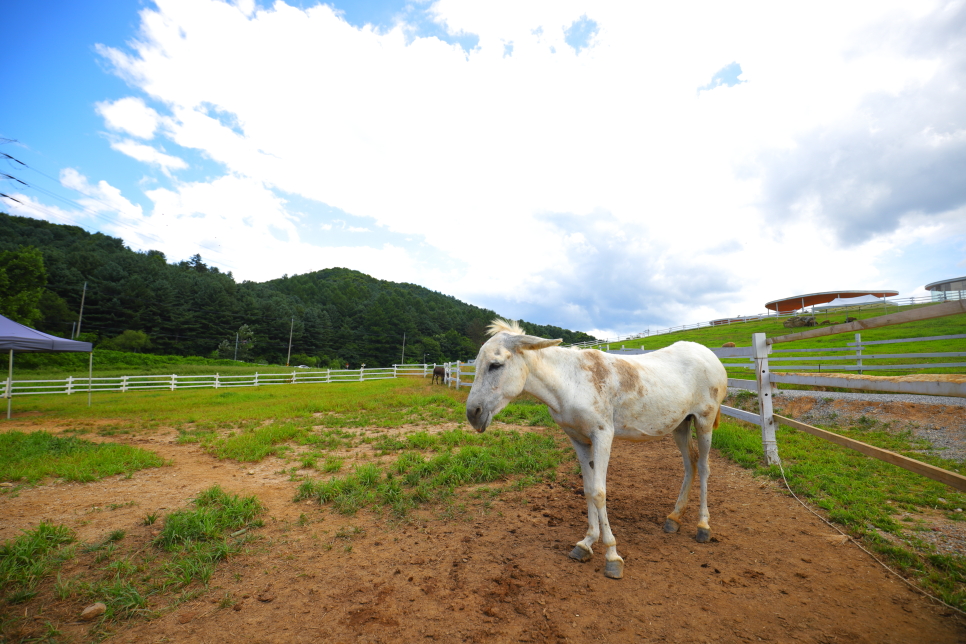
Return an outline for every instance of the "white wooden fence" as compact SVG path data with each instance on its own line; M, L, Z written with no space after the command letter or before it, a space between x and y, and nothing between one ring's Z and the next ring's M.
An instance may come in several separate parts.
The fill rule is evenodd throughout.
M446 371L444 382L448 387L454 387L458 390L461 387L470 387L475 376L475 359L467 362L458 361L450 363L444 363L444 367Z
M966 352L900 353L865 353L867 347L874 345L915 343L925 341L966 339L966 334L910 338L862 342L860 333L855 333L855 340L842 347L834 347L770 350L768 354L777 353L806 354L783 357L771 357L769 363L784 370L827 372L839 372L855 371L861 374L865 371L902 371L941 368L966 368L966 362L914 362L918 359L928 358L949 359L966 357ZM737 347L729 349L713 349L725 366L730 368L751 369L756 368L753 347ZM649 353L654 350L630 349L609 352L626 355ZM814 356L815 353L825 353L846 352L851 355ZM889 364L868 364L873 360L878 361L887 360ZM744 358L742 362L724 361L728 359ZM912 362L895 362L899 360Z
M11 396L51 394L67 394L94 392L122 392L142 390L172 390L194 388L218 388L267 386L289 384L320 384L388 379L404 376L430 376L435 365L420 364L416 365L397 365L387 368L305 370L295 369L291 371L262 373L243 375L222 375L218 373L207 375L143 375L87 378L69 376L63 379L5 381L4 398Z
M760 426L766 464L780 464L775 431L779 423L800 430L939 481L966 492L966 477L874 446L826 431L774 413L772 401L777 390L776 383L830 386L852 389L966 397L966 383L937 380L929 381L891 381L859 377L835 378L828 376L772 373L770 362L775 362L776 358L769 358L774 345L836 334L855 332L916 321L966 313L966 299L843 324L815 328L800 332L766 339L763 333L752 334L752 347L745 347L714 350L721 357L741 357L750 354L750 359L754 361L755 380L729 379L729 386L747 389L758 393L759 413L754 413L724 406L721 413ZM853 347L904 342L966 337L958 335L893 341L889 340L863 343L857 340ZM934 354L897 354L903 357L933 357ZM799 365L782 365L782 369L795 368L810 368ZM937 363L924 363L925 367L945 366ZM883 368L894 369L899 365L883 365ZM867 360L870 356L863 354L860 359ZM800 353L804 350L789 350Z

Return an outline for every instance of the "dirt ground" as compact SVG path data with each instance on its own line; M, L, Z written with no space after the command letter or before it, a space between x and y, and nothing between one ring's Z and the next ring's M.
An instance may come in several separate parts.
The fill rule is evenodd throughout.
M266 524L250 551L220 565L206 593L155 619L123 621L108 642L150 642L612 642L966 642L966 620L914 592L855 547L847 543L773 483L756 477L714 453L708 494L713 538L707 545L694 542L696 510L689 507L681 534L666 534L660 529L680 486L681 462L673 441L615 445L608 483L608 511L626 566L622 581L603 577L603 550L598 547L591 562L579 564L566 556L586 530L586 506L572 462L560 466L558 482L501 494L488 509L468 498L465 514L421 513L405 524L366 511L349 518L312 503L293 503L297 483L281 472L284 463L272 457L254 465L217 460L193 445L176 445L174 432L161 430L136 437L112 436L110 440L143 446L173 461L173 465L89 484L52 483L0 496L0 542L45 520L73 527L81 541L97 541L113 530L127 530L126 540L148 541L159 527L142 525L146 512L166 513L188 504L198 492L216 483L232 493L255 494L268 508ZM44 605L28 604L29 615L41 611L68 637L87 642L89 625L75 621L83 604L56 600L48 591ZM31 430L45 428L26 419L7 428ZM77 572L68 565L60 572L65 578Z

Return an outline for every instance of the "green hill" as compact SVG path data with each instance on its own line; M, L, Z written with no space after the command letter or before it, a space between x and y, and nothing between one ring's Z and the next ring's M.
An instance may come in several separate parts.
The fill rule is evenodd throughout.
M82 323L83 338L100 348L168 355L234 358L237 334L240 359L284 365L291 331L293 364L386 366L400 361L405 333L407 362L440 362L474 357L484 337L485 328L498 313L416 285L379 280L347 268L334 268L262 282L236 282L232 274L206 265L199 254L189 260L170 264L161 251L134 252L120 239L75 227L0 213L0 313L49 333L68 338L80 307L84 281L88 283ZM577 342L594 339L585 333L521 322L530 333ZM21 290L15 297L14 287L2 288L3 279ZM32 361L57 360L54 356Z

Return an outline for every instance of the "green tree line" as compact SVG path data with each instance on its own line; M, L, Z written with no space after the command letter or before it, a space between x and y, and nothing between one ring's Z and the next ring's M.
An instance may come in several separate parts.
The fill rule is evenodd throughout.
M334 268L262 282L236 281L232 274L207 265L199 254L186 261L170 263L161 251L134 252L121 239L65 225L0 213L0 314L53 335L69 338L77 318L86 281L81 339L94 342L96 348L170 355L212 357L285 364L291 333L292 363L314 366L387 366L400 361L405 334L407 362L441 362L474 357L485 338L485 328L497 314L414 284L383 281L347 268ZM594 339L585 333L520 321L528 333L575 342Z

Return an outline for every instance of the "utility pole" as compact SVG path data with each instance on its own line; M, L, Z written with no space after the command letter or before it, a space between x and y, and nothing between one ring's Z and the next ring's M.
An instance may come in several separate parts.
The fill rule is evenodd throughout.
M405 349L406 337L406 333L404 332L403 342L402 349L402 357L401 364L405 364Z
M80 307L80 311L78 320L77 325L77 336L79 337L81 330L82 317L83 313L84 304L86 296L86 291L87 283L85 280L82 295L82 299Z
M239 335L240 334L236 333L236 339L234 355L234 360L237 361L237 355L238 347Z
M294 327L294 315L291 320L290 333L289 343L288 348L288 354L286 364L287 367L290 366L291 346L292 342L292 338Z

